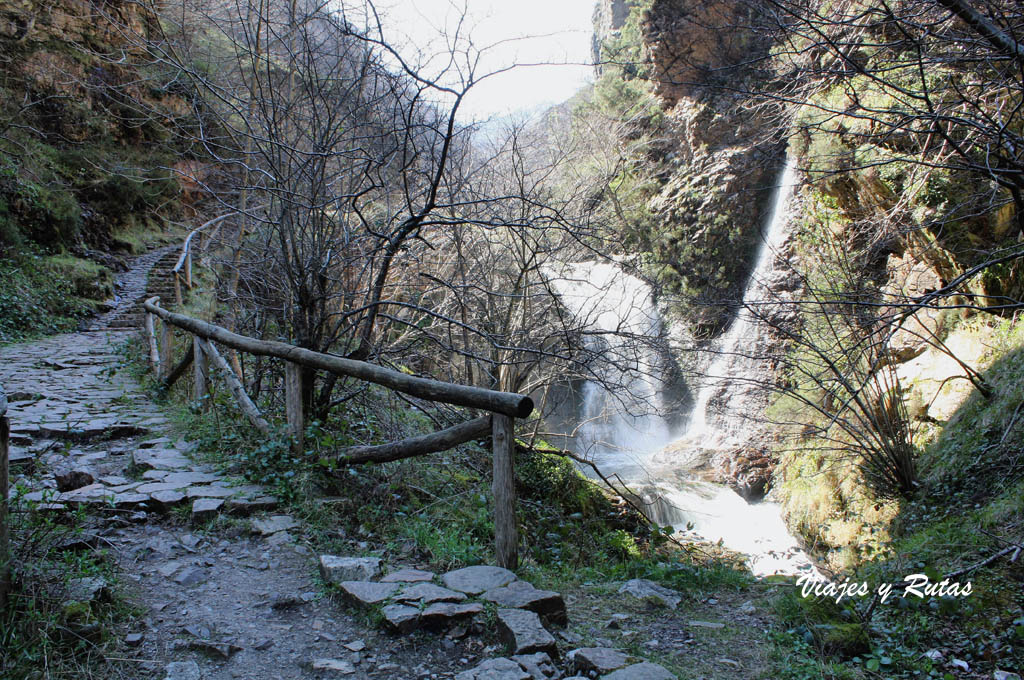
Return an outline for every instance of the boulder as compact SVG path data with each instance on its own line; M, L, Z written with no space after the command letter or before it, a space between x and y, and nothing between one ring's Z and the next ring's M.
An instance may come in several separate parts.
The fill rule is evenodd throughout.
M517 609L499 609L497 613L499 637L511 653L518 654L528 654L538 652L548 653L552 658L557 658L558 653L555 639L543 626L539 617L536 613L527 610Z
M288 530L297 526L298 524L291 516L285 515L276 515L265 518L261 518L252 520L252 526L255 532L265 536Z
M224 503L223 499L211 498L198 498L193 502L191 514L191 520L193 524L201 524L212 520L218 513Z
M79 469L72 470L55 474L55 479L58 491L64 492L73 490L90 485L94 483L94 478L92 474L85 470Z
M471 595L477 595L489 590L502 587L507 585L516 579L515 574L507 569L493 566L472 566L449 572L443 575L442 579L446 587Z
M340 583L344 581L370 580L379 576L382 570L380 558L370 557L348 557L328 555L321 555L319 567L322 577L326 583Z

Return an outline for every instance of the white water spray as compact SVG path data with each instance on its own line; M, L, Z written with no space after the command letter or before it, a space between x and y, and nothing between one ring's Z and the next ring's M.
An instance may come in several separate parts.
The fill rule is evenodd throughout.
M657 377L662 374L661 359L653 345L661 330L661 322L649 288L644 282L626 273L614 262L586 262L563 267L550 281L562 301L587 328L584 345L595 357L590 369L596 378L583 383L581 422L575 434L575 449L585 454L606 472L632 476L646 468L650 454L670 443L672 434L664 417L663 385Z

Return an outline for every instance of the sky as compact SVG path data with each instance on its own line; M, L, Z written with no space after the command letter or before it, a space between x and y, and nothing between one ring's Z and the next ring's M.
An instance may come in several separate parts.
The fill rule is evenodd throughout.
M521 66L486 79L474 87L463 103L460 116L463 121L480 120L495 116L529 114L566 100L593 78L593 68L586 65L591 59L592 16L596 0L378 0L376 4L381 12L386 31L406 45L402 53L411 57L417 49L424 55L447 53L445 36L454 35L465 10L461 33L471 38L475 53L480 55L478 73L492 72L516 64L545 64L540 66ZM436 59L428 64L436 71L443 63Z

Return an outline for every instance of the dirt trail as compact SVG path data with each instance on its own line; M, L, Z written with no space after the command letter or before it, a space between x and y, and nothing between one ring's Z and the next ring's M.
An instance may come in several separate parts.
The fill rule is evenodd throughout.
M257 523L274 515L275 499L256 485L237 486L189 457L190 444L174 435L164 415L122 366L119 344L141 341L137 333L118 329L96 329L0 348L0 380L9 395L12 426L12 480L32 487L28 497L55 509L84 505L99 519L99 541L116 561L120 581L113 585L140 613L110 664L110 677L183 680L356 678L450 678L504 652L493 629L467 635L465 625L447 634L421 632L398 636L379 632L369 616L355 615L334 598L323 596L315 560L299 525L277 531ZM566 594L571 628L558 635L562 653L582 644L632 645L669 661L700 655L693 677L756 678L764 660L759 645L764 619L751 610L736 616L736 606L700 606L701 613L654 610L639 603L627 603L605 583ZM168 256L167 248L139 258L122 278L122 296L116 307L93 325L114 324L137 313L137 302L162 284L147 280L153 264ZM688 618L733 619L736 631L690 626ZM70 491L57 492L55 474L79 474ZM312 669L315 659L335 659L347 672ZM732 640L743 642L726 654L713 651ZM426 567L394 560L388 568ZM605 627L617 615L615 628Z

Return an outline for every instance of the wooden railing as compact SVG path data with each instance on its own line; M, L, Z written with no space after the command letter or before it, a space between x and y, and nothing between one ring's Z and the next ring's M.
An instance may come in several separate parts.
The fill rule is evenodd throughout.
M214 238L219 230L223 220L238 213L230 212L214 218L190 232L183 243L180 256L172 271L174 279L174 287L176 302L179 306L183 304L182 283L189 289L193 289L193 255L195 248L193 244L194 239L198 236L200 252ZM207 234L204 230L216 224L216 229L211 233Z
M10 427L7 415L7 400L4 388L0 384L0 613L4 609L10 584L10 572L9 521L8 496L9 478L9 439Z
M391 461L446 450L463 443L491 434L493 459L493 485L496 555L499 566L514 569L518 562L513 459L514 445L514 418L527 418L533 411L533 400L527 396L421 378L369 363L318 352L279 342L259 340L234 333L225 328L161 308L156 297L144 302L150 361L155 371L168 386L185 373L189 363L193 366L196 399L203 399L209 391L209 361L217 365L240 409L255 428L266 434L270 426L245 392L243 382L214 346L215 341L232 350L285 360L285 396L287 429L296 447L301 449L305 426L302 397L302 368L306 367L377 384L402 393L432 401L487 411L491 414L430 434L381 445L352 447L337 453L339 463L348 464ZM177 365L171 366L171 326L185 330L192 338L191 349ZM157 318L162 322L159 340L156 330Z

